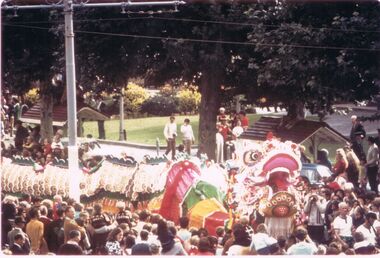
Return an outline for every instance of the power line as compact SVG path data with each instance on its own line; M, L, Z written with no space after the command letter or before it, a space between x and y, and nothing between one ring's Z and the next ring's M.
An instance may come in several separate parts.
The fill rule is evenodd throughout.
M216 24L224 25L247 26L257 26L259 25L263 27L274 28L279 28L281 25L269 25L250 23L229 22L225 21L203 20L196 19L180 18L153 17L137 17L117 18L95 19L78 19L74 21L75 23L86 22L90 22L113 21L117 21L138 20L153 19L157 20L172 21L190 22L199 23L203 23ZM380 33L380 30L367 30L345 29L339 29L324 27L306 27L315 30L324 30L340 32L363 33ZM58 20L56 21L48 21L16 22L12 22L8 24L39 24L60 23L64 21ZM134 13L137 14L149 14L149 11L141 13Z
M186 38L176 38L172 37L152 36L148 35L128 34L101 32L76 30L75 33L89 34L96 35L110 36L121 37L138 38L158 40L165 40L186 42L203 43L221 44L236 45L253 46L276 47L283 47L300 48L313 49L336 50L362 51L375 52L380 52L380 49L362 48L345 47L325 46L302 45L288 44L277 44L261 43L243 42L235 41L213 40L198 39ZM17 25L3 24L6 26L15 27L44 30L50 30L50 28L44 27L31 26L23 25Z
M203 20L194 19L182 18L176 18L156 17L148 17L160 20L178 21L191 22L203 23L222 24L228 25L247 26L256 26L261 24L248 23L230 22L221 21ZM328 30L335 31L350 32L371 33L380 33L380 31L362 30L347 30L337 29L322 27L311 27L311 29L316 30ZM274 28L278 28L281 26L277 25L260 25L264 27Z

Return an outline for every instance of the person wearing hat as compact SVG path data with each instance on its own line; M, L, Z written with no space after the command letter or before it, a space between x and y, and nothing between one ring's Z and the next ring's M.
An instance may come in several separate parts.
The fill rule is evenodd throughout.
M13 229L8 233L8 242L11 249L15 241L15 237L18 235L22 235L23 239L23 243L21 246L21 248L26 252L24 253L29 254L30 250L30 241L28 235L23 231L25 227L26 223L25 219L23 217L19 216L15 218L15 225Z
M227 120L227 115L226 117L225 109L224 107L220 107L219 110L219 114L217 116L217 125L221 124L222 120Z
M375 143L375 138L371 136L368 137L369 148L367 154L365 166L367 170L367 177L371 190L375 192L376 193L378 193L378 182L377 175L378 171L379 155L379 151L378 147Z

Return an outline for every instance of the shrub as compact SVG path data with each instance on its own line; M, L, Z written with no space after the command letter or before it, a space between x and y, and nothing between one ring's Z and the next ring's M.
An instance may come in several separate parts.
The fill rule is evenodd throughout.
M38 88L33 88L31 89L25 93L24 97L24 101L29 107L35 104L36 104L39 99L39 92Z
M175 95L175 91L174 87L169 84L166 84L158 90L161 90L159 91L159 95L163 96L164 97L174 97Z
M142 87L136 84L132 83L128 83L128 84L124 91L124 108L127 113L131 114L135 114L140 112L141 110L142 104L147 100L149 96L145 89Z
M141 111L147 113L151 115L162 116L168 116L178 112L177 104L178 106L178 104L175 98L166 96L162 96L160 94L150 98L144 102L142 106Z
M181 90L177 93L178 104L180 113L181 112L196 112L198 111L201 100L201 95L197 90L193 89L186 88Z

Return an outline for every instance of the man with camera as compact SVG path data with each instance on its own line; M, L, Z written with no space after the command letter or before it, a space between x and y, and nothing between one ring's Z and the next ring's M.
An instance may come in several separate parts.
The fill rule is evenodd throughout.
M327 203L326 199L319 195L318 188L317 186L312 186L309 194L306 198L306 203L304 209L305 212L308 217L307 229L310 237L313 241L319 244L324 242L324 229L325 231L324 222L324 217Z

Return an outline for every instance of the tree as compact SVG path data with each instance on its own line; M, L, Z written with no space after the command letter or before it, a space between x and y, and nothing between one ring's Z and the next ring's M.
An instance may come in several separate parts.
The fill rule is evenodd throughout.
M179 22L173 22L169 20L144 19L129 19L121 15L118 10L92 10L88 9L76 14L92 21L75 24L78 67L80 71L77 79L83 88L94 91L117 91L128 82L129 78L145 77L145 85L153 85L157 87L166 83L180 82L199 83L202 96L200 111L200 143L206 147L206 151L210 157L214 157L216 113L223 99L222 85L232 84L234 81L231 75L232 57L242 46L224 45L216 43L197 43L179 40L170 40L165 37L184 38L199 38L205 40L241 40L246 38L246 34L237 32L243 29L235 26L231 28L218 24ZM175 17L179 19L183 18L212 19L223 21L229 20L240 21L244 7L225 5L190 5L183 8ZM159 38L150 38L127 35L143 34ZM172 18L173 14L165 14L160 17Z
M253 59L251 65L255 67L258 75L256 87L249 88L254 94L250 95L257 99L264 97L268 100L266 104L281 103L288 109L290 118L303 118L303 110L305 106L322 117L332 110L332 105L338 101L344 101L365 100L378 91L375 82L379 65L377 56L370 50L376 48L379 42L378 36L372 31L378 31L379 5L374 3L356 4L333 4L284 4L280 2L278 6L266 5L253 6L249 13L250 17L256 24L249 35L250 42L256 44L255 51L261 54ZM363 48L368 50L357 50Z
M41 136L44 138L51 138L53 133L52 120L52 110L54 103L59 101L64 91L64 86L60 83L53 85L52 80L55 75L59 73L63 74L63 58L64 54L62 50L63 35L57 30L45 25L38 30L29 28L28 26L22 24L32 21L47 21L54 20L58 14L54 11L39 10L24 12L17 17L4 16L3 37L3 51L2 62L4 83L3 86L10 89L15 94L22 95L28 91L32 87L38 86L41 106Z
M192 5L183 7L178 15L179 23L172 23L169 21L162 25L165 29L165 35L167 34L174 38L181 38L178 40L163 40L162 50L156 61L152 63L147 79L149 81L160 82L164 82L170 78L178 78L179 81L193 83L199 86L199 90L201 94L199 133L200 148L211 158L215 158L215 147L216 117L218 110L224 99L232 98L237 88L239 71L235 66L234 57L239 56L240 52L246 51L245 47L240 45L226 44L219 43L219 41L245 41L248 30L245 26L227 26L218 22L232 21L237 22L242 21L247 18L243 14L247 7L244 5L196 5ZM231 96L225 97L223 87L225 85L232 89L230 92ZM189 22L185 19L204 20L217 21L213 23L203 22ZM186 41L192 38L199 40L198 42L190 41Z
M301 118L304 106L321 116L331 111L331 107L334 102L342 100L362 100L367 99L378 90L374 82L377 77L378 64L377 55L367 49L375 49L379 42L377 34L370 31L378 31L379 8L377 3L353 4L316 3L312 4L288 4L283 0L276 4L250 4L245 5L223 4L216 5L194 4L181 7L180 12L175 14L162 14L159 19L146 17L125 17L116 9L78 9L75 19L87 18L75 24L76 38L77 78L80 85L87 91L99 92L106 91L118 92L132 78L143 77L146 85L162 86L166 83L175 84L192 83L199 86L201 95L200 114L199 141L208 155L213 158L215 149L216 115L219 107L237 94L244 94L252 102L265 99L264 105L282 105L288 109L290 118ZM61 54L56 54L44 64L54 68L53 61L59 64ZM20 66L13 64L15 57L11 56L8 66L13 69L26 69L19 61ZM53 74L40 81L49 82ZM53 31L58 31L59 27L55 26ZM15 37L6 34L16 42ZM45 49L50 45L44 42ZM26 44L25 49L32 48ZM357 50L363 48L368 50Z

